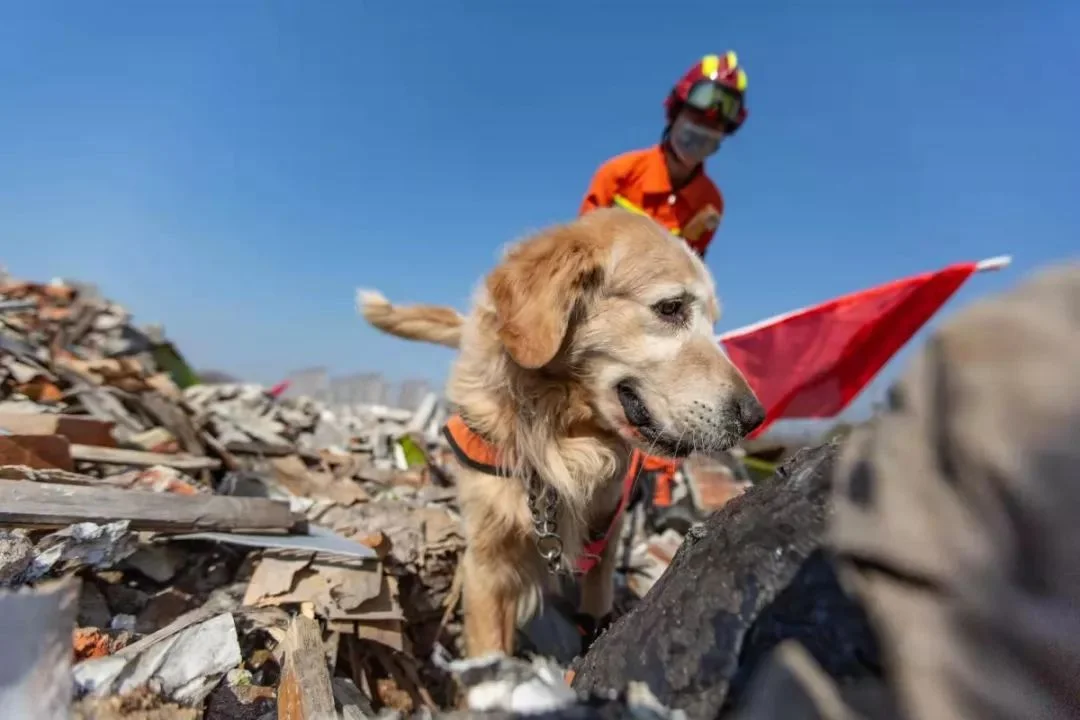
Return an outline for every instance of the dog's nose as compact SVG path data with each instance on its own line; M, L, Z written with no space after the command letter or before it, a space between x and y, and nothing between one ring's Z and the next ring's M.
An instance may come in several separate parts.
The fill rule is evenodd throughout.
M764 408L753 393L745 393L737 396L733 402L732 416L735 420L741 435L746 436L760 426L764 420L766 413Z

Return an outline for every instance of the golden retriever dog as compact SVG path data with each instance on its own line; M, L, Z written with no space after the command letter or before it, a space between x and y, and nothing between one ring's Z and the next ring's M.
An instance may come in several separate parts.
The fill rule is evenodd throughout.
M358 309L371 324L390 334L459 348L445 392L469 441L489 451L489 464L463 461L456 477L466 536L462 585L466 655L515 651L515 628L528 619L553 570L576 567L592 537L618 538L628 490L623 476L642 453L672 458L728 450L763 420L764 410L738 370L727 360L712 332L721 311L710 272L688 246L649 218L620 209L602 209L540 231L509 248L478 289L468 315L436 306L396 307L375 291L358 293ZM580 581L580 610L599 620L612 610L616 542L607 542Z

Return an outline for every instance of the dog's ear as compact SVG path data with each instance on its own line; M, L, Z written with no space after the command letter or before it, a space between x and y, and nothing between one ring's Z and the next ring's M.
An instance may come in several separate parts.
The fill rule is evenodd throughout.
M486 280L486 286L496 312L498 336L513 360L522 367L532 369L543 367L555 357L567 332L572 312L580 299L600 282L606 245L592 233L571 223L544 230L511 249Z

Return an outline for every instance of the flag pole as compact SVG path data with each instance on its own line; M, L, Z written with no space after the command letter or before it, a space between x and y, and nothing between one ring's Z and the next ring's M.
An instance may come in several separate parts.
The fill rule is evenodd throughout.
M728 338L745 334L803 312L807 308L801 308L796 310L779 314L758 322L731 330L715 336L716 341L722 341ZM975 272L989 272L1001 270L1010 265L1012 261L1012 255L1001 255L978 261L975 266Z
M983 260L976 263L976 272L984 272L1001 270L1011 264L1013 258L1009 255L1002 255Z

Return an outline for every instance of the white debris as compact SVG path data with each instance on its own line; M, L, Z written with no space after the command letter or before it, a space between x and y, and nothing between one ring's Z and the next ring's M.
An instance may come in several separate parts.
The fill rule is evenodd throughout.
M563 680L564 672L558 665L543 658L536 658L530 663L500 654L491 654L479 658L456 661L449 664L449 670L457 675L467 690L466 696L469 709L478 712L497 710L518 714L529 714L553 711L573 705L577 702L577 695Z
M128 693L143 685L179 704L193 706L205 699L223 675L243 661L232 614L224 613L209 617L202 610L180 617L169 626L109 656L90 659L76 665L73 672L76 685L81 693L102 696Z
M75 566L87 566L93 568L104 568L113 567L129 556L135 553L138 548L137 536L129 530L129 522L125 520L101 525L90 522L77 523L42 538L35 548L35 556L21 578L22 582L31 582L47 575L53 571Z

